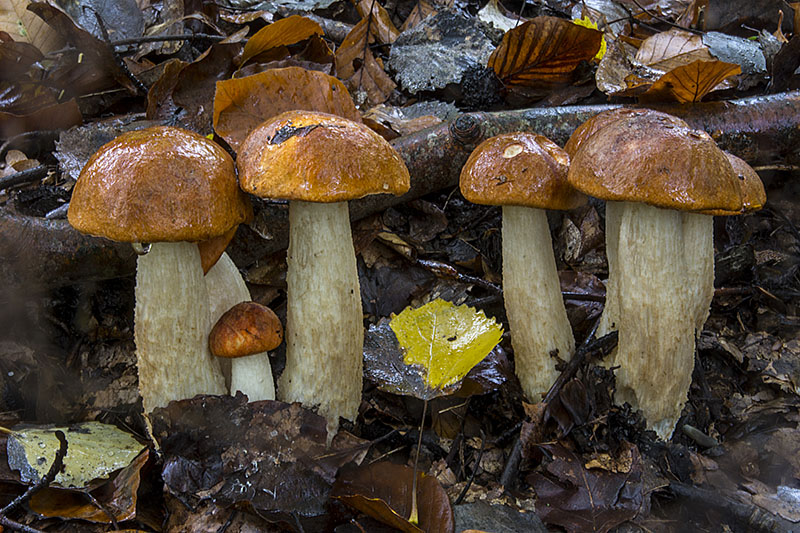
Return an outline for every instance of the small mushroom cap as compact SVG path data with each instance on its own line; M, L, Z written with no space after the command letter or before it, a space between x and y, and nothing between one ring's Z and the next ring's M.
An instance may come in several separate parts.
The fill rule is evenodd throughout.
M738 211L714 210L705 211L702 213L717 216L726 216L735 215L753 212L761 209L766 201L766 195L763 183L755 170L743 160L732 154L725 152L739 180L743 202L742 209Z
M572 159L568 176L569 181L574 187L591 196L608 201L640 202L658 207L692 211L701 211L713 209L741 210L742 198L739 183L728 159L706 132L693 129L681 119L652 110L646 114L633 116L613 121L583 141Z
M123 242L152 242L199 241L223 234L231 228L252 218L253 214L249 200L238 187L233 160L219 145L201 135L179 128L160 126L124 133L100 148L85 165L74 187L67 220L79 231Z
M283 338L283 328L279 319L270 308L255 302L242 302L235 305L221 316L212 329L209 335L209 347L212 354L219 357L234 358L255 354L275 349L279 346Z
M615 121L625 118L647 114L653 111L646 109L639 109L623 108L621 107L601 112L597 114L583 123L575 129L565 145L564 149L572 158L582 143L597 131L602 128ZM677 120L681 120L674 117Z
M319 112L289 111L276 116L263 123L251 132L240 147L237 161L242 189L260 197L330 203L350 200L377 193L405 194L410 186L409 173L401 157L387 141L366 126L337 116Z
M573 188L567 181L569 158L566 152L544 136L522 132L518 132L495 136L481 143L472 153L462 169L460 177L460 188L463 195L470 202L489 205L510 205L548 209L571 209L586 203L587 197Z

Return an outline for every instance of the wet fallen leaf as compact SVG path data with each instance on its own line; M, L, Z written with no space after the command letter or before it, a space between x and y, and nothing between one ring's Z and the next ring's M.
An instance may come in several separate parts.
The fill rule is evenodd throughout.
M65 487L79 488L88 485L94 479L107 477L110 473L128 465L145 447L128 434L113 426L96 422L88 422L67 427L15 427L8 439L7 448L9 465L20 472L20 476L23 482L33 483L39 480L48 470L60 445L54 433L59 430L64 432L68 443L68 453L63 462L63 468L56 476L55 483Z
M9 41L0 43L0 80L17 81L21 79L31 65L44 57L40 51L34 46L25 42L19 42Z
M698 102L724 80L728 77L742 73L739 65L718 61L695 61L690 64L675 68L661 77L645 92L640 97L640 101L644 102L665 101L675 101L681 103L687 103Z
M31 4L30 0L1 0L0 5L0 31L4 31L11 35L14 41L30 43L42 52L45 53L61 48L64 42L60 35L32 12L26 9Z
M90 78L89 82L80 80L82 86L80 91L75 90L74 85L62 84L77 93L106 88L114 81L135 94L138 90L135 85L116 60L111 47L88 32L77 26L67 14L54 6L43 2L33 2L27 8L41 18L68 42L74 45L82 54L80 60L75 65L82 73L82 78Z
M581 62L592 60L600 49L603 32L574 24L568 20L551 17L541 16L533 19L505 33L501 43L489 58L488 65L508 89L517 89L526 94L546 93L557 87L570 84L574 81L574 72Z
M434 15L438 12L432 3L427 0L418 0L411 12L401 26L400 31L403 32L415 26L420 22L429 16Z
M242 65L259 54L270 51L272 49L292 45L316 35L322 35L323 31L319 24L307 18L297 15L293 15L267 25L249 38L242 54L241 61Z
M338 79L318 71L311 71L298 67L288 67L279 69L271 69L255 75L227 80L217 82L213 118L214 129L220 135L236 150L249 132L266 119L286 111L297 109L335 114L360 123L360 114L356 108L345 86Z
M375 105L385 102L397 86L386 73L369 48L370 36L368 32L368 18L364 18L355 25L336 52L336 69L338 77L343 80L348 89L353 93L360 90L364 91L370 105Z
M673 28L667 31L661 32L645 39L636 54L635 61L639 64L665 72L669 71L679 66L685 65L697 60L712 61L714 58L704 44L701 36L696 34Z
M416 309L408 308L390 320L390 326L404 352L403 362L407 365L417 365L422 369L426 386L435 389L451 386L459 381L498 344L502 336L502 328L492 319L487 318L482 311L478 311L465 305L458 306L440 299L437 299Z
M360 511L406 533L451 533L454 528L453 514L447 494L435 478L418 472L417 476L418 506L419 520L417 524L411 524L408 520L412 504L412 484L414 471L411 467L385 462L380 462L367 466L343 469L332 491L332 496Z
M620 457L610 462L616 465L624 464L627 471L616 472L598 468L586 468L579 456L559 444L547 444L538 446L550 460L544 471L529 475L527 479L537 493L537 512L544 522L561 526L569 532L606 532L618 525L635 517L643 503L642 479L643 467L638 449L632 444L624 443L619 453Z
M110 523L133 519L136 515L137 495L141 479L141 471L149 457L149 450L143 450L132 462L106 483L87 492L49 487L35 493L29 503L31 510L43 516L85 520L95 522Z
M238 394L234 397L203 396L171 403L165 408L155 410L152 416L154 437L159 440L165 457L162 476L169 491L183 501L196 501L211 498L219 505L248 505L260 513L280 518L320 516L326 512L325 503L339 467L367 451L363 441L342 432L327 446L326 422L324 418L296 404L268 401L247 403L245 395Z
M392 44L400 33L393 23L389 14L377 1L369 0L359 0L356 6L360 16L365 19L369 16L373 17L370 23L370 32L379 43L386 44Z

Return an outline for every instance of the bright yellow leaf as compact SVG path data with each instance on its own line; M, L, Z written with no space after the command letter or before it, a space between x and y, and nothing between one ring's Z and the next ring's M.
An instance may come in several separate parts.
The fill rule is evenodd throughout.
M598 25L590 20L589 17L585 16L580 19L573 19L572 22L577 25L588 28L598 30ZM602 37L600 47L597 53L594 57L595 60L600 61L605 54L607 49L607 44L605 38L606 37Z
M503 332L502 327L492 319L486 317L483 312L464 305L457 306L441 299L437 299L417 309L407 308L391 320L390 325L401 347L405 351L404 363L408 365L420 365L428 372L424 378L427 386L436 389L457 383L479 362L486 357L499 342Z

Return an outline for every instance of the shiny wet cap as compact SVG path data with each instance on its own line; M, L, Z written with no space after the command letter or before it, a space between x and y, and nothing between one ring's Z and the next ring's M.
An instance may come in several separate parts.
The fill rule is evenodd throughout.
M766 194L763 183L755 170L747 163L735 155L725 152L739 181L743 202L742 209L737 211L719 210L713 210L705 211L702 213L718 216L728 216L748 213L760 210L766 202Z
M571 162L568 179L574 187L591 196L608 201L640 202L658 207L690 211L701 211L713 209L741 210L742 199L738 178L726 156L706 132L694 129L677 117L649 110L646 114L632 116L613 121L582 141Z
M87 162L74 187L68 213L69 223L81 232L124 242L151 242L200 241L221 235L238 224L252 219L252 208L249 201L239 188L232 159L228 153L214 142L193 132L173 127L158 126L124 133L101 147Z
M544 136L522 132L497 135L488 139L475 148L462 169L460 177L460 188L463 195L470 202L488 205L510 205L549 209L571 209L586 203L587 197L570 186L567 180L569 157L565 151Z
M405 194L410 186L409 173L400 156L385 139L364 125L331 114L303 111L289 111L276 116L263 123L251 132L239 148L237 162L242 190L260 197L326 203L345 201L377 193Z

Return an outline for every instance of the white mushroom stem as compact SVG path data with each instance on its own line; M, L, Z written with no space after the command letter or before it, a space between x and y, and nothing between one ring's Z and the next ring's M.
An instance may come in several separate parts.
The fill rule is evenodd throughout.
M139 387L143 400L145 415L158 407L165 407L170 401L191 398L198 394L225 394L226 390L219 366L209 352L207 335L211 326L207 306L208 299L198 250L195 244L185 242L152 244L148 253L138 258L135 295L135 323L134 330L139 376Z
M515 357L516 373L520 380L523 390L531 402L540 401L559 375L555 368L556 360L551 354L557 354L563 361L571 358L574 348L574 338L564 305L545 211L541 209L513 206L503 206L502 238L503 252L503 284L505 305L511 333Z
M251 301L251 295L237 267L227 254L223 253L217 262L205 276L205 280L209 296L209 306L211 322L208 332L224 313L238 303ZM275 400L275 389L268 352L263 352L230 360L231 374L231 380L230 389L232 395L239 390L248 396L249 401Z
M287 345L286 366L278 384L278 399L289 402L298 401L308 407L316 406L319 413L327 419L329 439L337 431L340 417L354 421L361 400L362 374L363 320L357 269L346 202L322 204L291 200L289 209L290 241L287 258L287 317L285 336Z
M683 222L684 252L689 282L687 288L692 305L695 320L694 327L696 336L699 336L709 315L710 306L714 293L714 256L713 233L713 216L696 213L683 213Z
M619 403L627 402L644 413L648 426L664 439L670 438L686 401L694 365L694 338L695 316L691 309L686 287L688 276L684 254L682 213L635 203L623 203L619 229L619 244L617 257L618 279L618 317L619 339L615 363L618 367L615 400Z
M618 279L617 257L619 242L619 228L622 209L622 202L608 201L605 207L605 227L606 253L609 273L606 285L606 299L603 311L597 329L596 336L600 337L616 330L616 326L618 302ZM609 364L608 357L605 362Z

